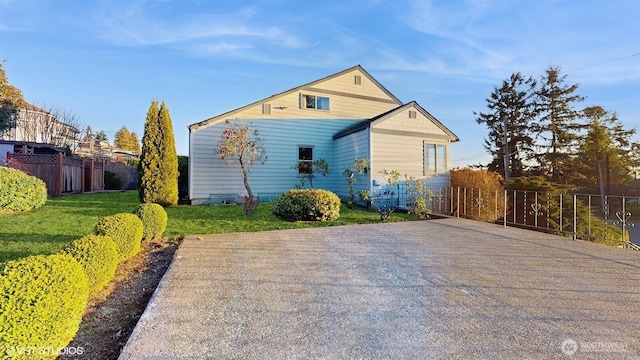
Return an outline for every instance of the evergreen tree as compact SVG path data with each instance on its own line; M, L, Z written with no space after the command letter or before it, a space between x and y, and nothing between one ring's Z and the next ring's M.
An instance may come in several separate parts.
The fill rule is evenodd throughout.
M0 62L0 133L8 129L14 128L16 124L18 112L25 104L21 91L17 88L9 84L6 73L2 66L4 62Z
M136 152L140 153L140 143L137 134L134 132L130 132L124 125L121 129L116 132L114 140L114 146L124 150Z
M578 88L578 84L570 85L566 83L566 75L561 75L559 67L549 66L542 78L542 84L538 94L539 109L541 113L537 123L533 125L533 131L542 142L537 143L539 151L534 157L538 164L539 173L548 176L552 182L568 183L567 177L573 166L572 161L582 127L578 120L582 116L579 111L573 110L574 103L581 101L585 98L575 93Z
M130 135L130 140L128 148L128 150L138 153L140 153L140 141L138 136L135 132L131 132Z
M124 126L114 134L114 146L121 149L126 150L128 150L130 139L131 134L128 129Z
M144 203L154 202L166 206L177 205L178 197L178 160L175 147L175 143L169 111L164 102L158 108L158 101L153 101L147 114L142 142L142 150L138 167L139 180L138 185L140 200Z
M630 140L635 133L635 129L626 129L619 120L616 113L609 113L599 106L593 106L583 110L584 117L588 120L587 133L581 140L575 162L575 171L572 172L573 176L572 183L592 190L608 188L612 185L624 185L633 183L633 162L630 156L633 150L633 144Z
M108 143L108 138L104 130L100 130L99 132L95 134L95 140L98 141L107 141Z
M535 97L536 82L532 77L526 78L519 72L511 75L509 79L504 80L500 88L495 87L490 97L486 99L489 112L483 113L474 113L477 123L486 125L490 131L485 141L485 149L493 156L493 160L488 166L488 170L503 174L507 180L512 176L523 176L525 168L523 162L533 145L533 140L529 131L529 122L536 116Z

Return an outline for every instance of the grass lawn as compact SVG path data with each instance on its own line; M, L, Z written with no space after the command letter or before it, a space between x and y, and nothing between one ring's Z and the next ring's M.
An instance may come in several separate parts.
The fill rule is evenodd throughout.
M104 216L122 212L132 213L140 203L136 191L75 195L49 199L42 208L32 212L0 215L0 263L32 255L53 253L59 251L68 243L87 234L93 233L95 225ZM329 222L285 222L272 215L272 204L261 204L254 216L243 216L241 205L200 205L196 206L182 205L166 208L170 220L164 236L177 237L188 235L234 232L244 232L355 224L376 223L381 220L378 213L349 209L342 206L340 219ZM387 221L398 221L417 220L418 216L402 213L393 213Z

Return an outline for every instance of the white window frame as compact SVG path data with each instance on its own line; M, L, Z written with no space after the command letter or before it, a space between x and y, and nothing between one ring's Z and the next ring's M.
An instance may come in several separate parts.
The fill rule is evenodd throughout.
M446 144L442 144L430 142L425 140L423 143L423 175L430 175L444 173L448 170L447 163L448 153L448 148Z
M324 111L330 111L330 98L328 97L321 96L301 93L300 96L300 101L299 101L301 109L312 109ZM320 99L326 99L326 104L327 104L326 108L319 108L318 105L320 103ZM313 106L309 106L311 103L308 101L312 99L312 105Z
M307 164L307 166L308 172L303 172L301 168L298 165L298 175L305 176L306 176L312 173L312 166L314 154L314 146L308 145L298 145L297 148L297 159L298 163L303 162ZM301 150L303 149L310 149L311 151L311 159L301 159Z

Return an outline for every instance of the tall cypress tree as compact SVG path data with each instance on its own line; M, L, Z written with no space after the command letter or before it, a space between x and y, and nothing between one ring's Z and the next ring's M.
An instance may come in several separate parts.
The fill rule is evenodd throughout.
M142 142L142 149L138 169L139 180L138 185L140 200L145 203L154 202L166 206L177 205L178 197L178 164L175 143L169 111L164 102L158 108L158 101L153 101L147 114Z

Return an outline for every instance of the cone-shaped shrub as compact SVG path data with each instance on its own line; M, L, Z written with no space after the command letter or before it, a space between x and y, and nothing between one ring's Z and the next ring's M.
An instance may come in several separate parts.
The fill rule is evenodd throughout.
M140 201L144 203L157 203L167 207L178 203L178 161L169 110L163 102L158 109L158 101L153 101L148 111L142 141L142 149L138 169L139 180L138 185Z
M7 355L12 359L56 358L58 349L66 347L77 333L88 300L88 286L87 279L82 267L72 256L64 254L56 254L47 256L39 255L8 262L0 274L0 349L3 360Z
M11 168L0 166L0 212L7 211L27 211L39 208L44 205L47 199L47 190L46 185L41 179L27 174L19 170Z
M143 231L143 239L155 239L161 237L166 227L168 220L168 216L165 210L161 205L153 203L148 203L146 204L141 204L135 213L142 221L144 230Z
M98 290L114 278L119 259L118 251L115 244L111 238L107 236L93 235L88 235L74 241L65 247L62 252L69 255L73 256L83 268L87 277L90 292Z
M97 235L109 236L115 244L121 261L131 258L139 252L143 233L143 223L135 214L123 213L103 217L98 223L96 227L96 231Z

